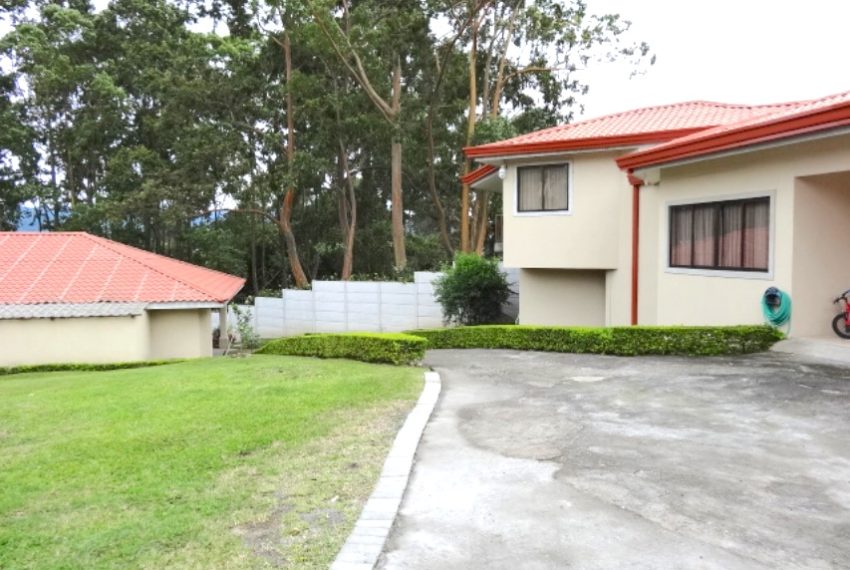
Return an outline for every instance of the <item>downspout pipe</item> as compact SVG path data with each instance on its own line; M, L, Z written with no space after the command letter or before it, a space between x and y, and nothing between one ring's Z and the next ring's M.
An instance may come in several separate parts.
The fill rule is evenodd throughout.
M632 228L631 275L631 314L630 321L632 326L638 325L638 298L639 258L639 242L640 234L639 230L640 212L640 189L644 184L643 180L635 176L631 172L627 175L629 183L632 187Z

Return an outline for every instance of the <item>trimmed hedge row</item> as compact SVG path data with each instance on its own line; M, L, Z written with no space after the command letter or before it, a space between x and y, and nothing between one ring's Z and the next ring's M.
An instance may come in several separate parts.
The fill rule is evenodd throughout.
M313 334L295 337L287 337L271 341L255 352L259 354L268 354L298 356L307 356L323 358L345 358L367 362L386 363L398 365L410 364L420 361L423 357L428 344L426 340L417 336L393 333L341 333L337 334Z
M599 328L508 325L485 325L481 326L407 331L428 341L428 348L476 348L529 350L572 353L589 353L628 356L643 355L682 355L703 356L753 353L766 350L784 336L776 329L762 325L754 325L715 327L662 327L648 326Z
M172 364L185 361L187 359L172 359L168 360L137 361L129 362L107 363L65 363L30 365L25 365L9 367L0 367L0 376L15 374L44 372L67 371L103 371L138 368Z

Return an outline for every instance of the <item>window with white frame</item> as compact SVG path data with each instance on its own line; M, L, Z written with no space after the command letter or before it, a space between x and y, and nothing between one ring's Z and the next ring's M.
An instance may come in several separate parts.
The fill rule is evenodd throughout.
M770 197L754 198L670 206L669 267L674 268L685 268L764 272L769 271L770 229Z
M521 213L534 212L540 212L569 211L569 164L557 164L559 165L527 166L517 168L517 211Z

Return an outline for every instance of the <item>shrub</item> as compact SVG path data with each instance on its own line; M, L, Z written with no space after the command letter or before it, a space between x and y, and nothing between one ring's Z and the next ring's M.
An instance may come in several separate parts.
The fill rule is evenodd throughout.
M423 337L428 341L428 348L492 348L577 353L587 353L629 356L640 355L719 355L752 353L766 350L783 337L782 333L773 328L761 325L718 327L622 327L600 328L497 325L411 331L407 334Z
M163 360L141 361L109 363L64 363L29 365L24 365L0 368L0 376L25 373L64 371L103 371L136 368L156 366L171 364L185 361L185 359L172 359L170 360Z
M254 328L252 315L248 310L242 309L237 304L231 304L234 313L237 321L236 326L242 349L252 350L260 346L260 339Z
M445 268L445 274L434 282L436 297L442 308L444 320L464 325L475 325L500 322L503 318L502 307L510 295L510 291L505 274L499 270L498 260L483 258L475 254L457 254L453 266Z
M257 354L267 354L309 356L323 358L343 358L368 362L388 363L398 365L411 364L419 361L423 358L427 343L426 339L405 334L377 333L342 333L338 334L315 334L283 338L271 341L258 350Z

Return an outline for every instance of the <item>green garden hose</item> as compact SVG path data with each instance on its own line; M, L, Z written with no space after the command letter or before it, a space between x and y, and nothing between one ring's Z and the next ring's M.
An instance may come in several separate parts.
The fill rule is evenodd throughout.
M792 305L790 296L786 293L780 290L776 290L776 295L778 298L778 304L769 304L767 301L767 295L763 296L761 301L763 314L766 320L773 326L778 327L790 322Z

